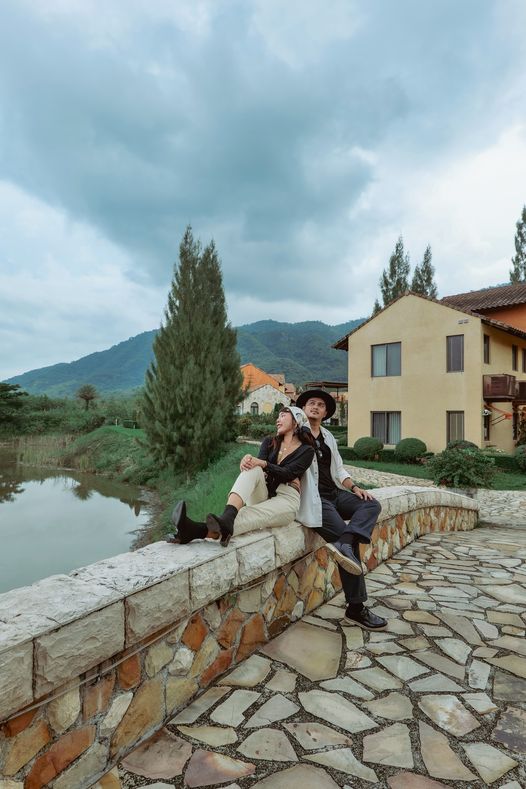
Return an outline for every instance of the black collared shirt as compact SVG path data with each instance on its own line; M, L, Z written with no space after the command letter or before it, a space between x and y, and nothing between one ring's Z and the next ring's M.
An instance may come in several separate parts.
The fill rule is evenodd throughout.
M278 463L278 449L272 446L272 437L267 437L263 441L260 447L258 457L267 461L267 465L264 471L266 479L269 498L275 496L279 484L287 483L297 478L301 478L312 462L314 455L314 450L310 445L302 444Z
M318 490L322 498L331 499L335 498L337 491L337 486L332 478L330 469L332 456L330 447L326 444L321 430L319 435L316 439L317 457L319 477L318 482Z

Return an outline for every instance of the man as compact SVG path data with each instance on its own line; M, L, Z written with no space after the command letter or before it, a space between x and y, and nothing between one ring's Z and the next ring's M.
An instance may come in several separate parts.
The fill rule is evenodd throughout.
M315 389L304 392L297 398L296 405L304 410L308 418L311 431L317 446L317 468L314 462L307 474L314 475L321 501L321 523L314 528L328 543L327 547L337 562L347 605L344 619L367 630L381 630L387 626L387 621L375 614L363 605L367 597L359 551L359 543L370 543L373 530L382 506L367 491L358 487L345 469L334 436L321 425L322 421L332 416L336 409L336 402L330 394L322 390Z

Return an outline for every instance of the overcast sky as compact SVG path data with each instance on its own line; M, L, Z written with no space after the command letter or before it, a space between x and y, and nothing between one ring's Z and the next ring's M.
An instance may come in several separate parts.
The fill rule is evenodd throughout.
M379 292L378 280L400 233L415 265L431 243L440 296L507 281L516 224L526 197L526 3L522 0L99 0L2 0L0 7L0 379L49 364L74 359L159 325L183 230L188 222L204 243L214 237L222 262L230 318L234 326L267 318L292 322L313 319L333 324L368 315Z

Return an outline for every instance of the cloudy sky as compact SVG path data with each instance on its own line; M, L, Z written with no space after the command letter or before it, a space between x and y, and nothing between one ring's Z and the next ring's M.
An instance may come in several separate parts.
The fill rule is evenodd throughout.
M420 262L426 245L431 243L440 296L507 281L517 220L526 198L526 2L520 0L107 0L2 0L0 11L0 379L41 366L74 359L159 325L182 233L188 222L205 243L213 236L221 256L230 317L235 325L267 318L288 321L315 319L334 324L369 314L378 291L378 280L400 233L414 264Z

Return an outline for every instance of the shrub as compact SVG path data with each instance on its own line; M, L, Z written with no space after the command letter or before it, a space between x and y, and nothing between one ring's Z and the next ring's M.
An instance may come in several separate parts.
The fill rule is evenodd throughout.
M413 463L427 451L427 447L425 443L419 439L415 438L404 438L396 444L395 451L395 458L400 461L404 462Z
M478 449L467 448L467 449L454 448L447 449L436 455L428 461L427 466L435 483L452 487L492 487L493 480L496 472L493 459L485 455Z
M352 447L344 446L338 447L342 459L346 461L350 461L358 459L358 456Z
M379 439L372 437L360 437L354 444L353 448L358 458L363 459L370 460L374 459L383 448L383 444Z
M526 471L526 445L520 445L516 447L514 458L516 463L518 467L521 471Z
M467 449L479 449L479 447L474 443L470 441L463 439L456 439L458 440L453 440L448 443L446 449L458 449L462 450Z

